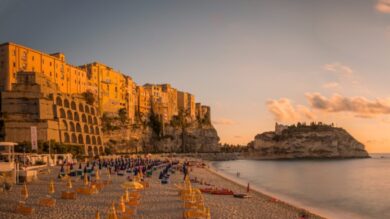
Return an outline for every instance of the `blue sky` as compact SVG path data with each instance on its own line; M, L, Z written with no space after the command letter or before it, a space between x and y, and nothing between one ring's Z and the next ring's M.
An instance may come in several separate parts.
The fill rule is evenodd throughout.
M390 4L388 0L281 0L235 1L225 0L129 1L42 1L0 0L0 42L11 41L49 53L60 51L65 53L68 62L75 65L96 61L103 62L133 77L138 84L168 82L179 89L188 91L196 95L196 100L212 107L212 119L221 137L222 142L247 144L257 133L273 129L275 121L290 123L300 120L333 122L344 127L367 146L371 152L389 151L387 133L390 127L387 110L367 110L378 102L385 109L390 105L388 87L390 63ZM314 93L326 98L329 108L323 109L313 106L308 94ZM344 103L350 101L348 106L330 104L339 100L333 95L339 95ZM306 117L303 112L311 114Z

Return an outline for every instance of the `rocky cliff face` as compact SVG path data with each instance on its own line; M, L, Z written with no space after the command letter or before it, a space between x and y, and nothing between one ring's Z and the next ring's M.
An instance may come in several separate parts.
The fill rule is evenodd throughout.
M154 132L152 128L146 125L144 126L141 125L125 126L118 125L116 129L104 132L105 143L118 153L151 152L162 152L166 153L175 152L214 152L219 151L219 139L216 129L211 125L201 125L195 122L184 129L180 127L175 127L168 125L164 126L162 132L159 136Z
M254 141L251 143L252 149L248 156L260 159L283 159L316 158L367 158L369 156L363 145L352 137L348 132L341 128L336 128L329 126L309 126L297 127L293 126L286 129L279 133L273 132L267 132L257 135Z

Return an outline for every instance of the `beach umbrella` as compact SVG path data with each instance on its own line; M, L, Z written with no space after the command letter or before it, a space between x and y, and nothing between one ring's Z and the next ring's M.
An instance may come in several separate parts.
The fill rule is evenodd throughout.
M100 219L100 215L99 211L96 211L95 215L95 219Z
M250 189L250 185L248 181L247 188L246 192L249 193Z
M95 177L96 180L100 180L100 177L99 170L96 170Z
M26 184L25 182L23 188L22 186L21 194L22 198L24 201L27 200L28 196L29 197L28 189Z
M128 181L123 183L122 182L121 187L127 189L132 189L139 190L144 188L145 187L141 184L137 182L133 181L129 182Z
M122 195L120 198L120 200L119 207L121 212L123 213L126 212L126 206Z
M124 198L126 202L129 202L129 193L127 188L125 191Z
M109 210L107 219L118 219L114 203L113 201L112 204Z
M68 180L66 186L68 189L72 189L73 185L72 187L72 183L71 178L68 178Z
M82 165L83 164L79 163L79 168L77 168L81 170L82 169Z
M48 193L51 194L55 193L55 187L53 179L51 179L49 184Z

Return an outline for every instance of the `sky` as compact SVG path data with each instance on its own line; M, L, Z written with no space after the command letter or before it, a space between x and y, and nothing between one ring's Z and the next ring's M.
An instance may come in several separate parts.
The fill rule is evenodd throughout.
M68 0L37 0L33 1L11 0L0 0L0 42L10 41L48 53L63 52L69 64L78 65L98 60L132 77L138 84L151 83L170 83L178 89L187 91L195 95L196 101L212 107L212 121L218 132L222 143L247 144L256 134L274 129L275 122L290 124L300 121L321 121L345 128L371 152L390 152L390 87L390 0L202 0L120 1L86 0L82 1Z

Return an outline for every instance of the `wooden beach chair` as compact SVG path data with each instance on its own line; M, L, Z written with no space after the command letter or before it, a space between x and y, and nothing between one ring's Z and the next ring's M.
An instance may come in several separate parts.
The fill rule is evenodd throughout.
M63 191L61 194L61 198L64 199L68 200L72 200L76 199L76 193L74 192Z
M16 208L15 211L15 213L21 214L27 216L33 214L35 210L33 209L35 208L30 207L26 207L24 203L19 203Z
M44 197L46 198L42 198L40 199L38 204L41 206L46 207L55 207L56 203L56 200L52 198L48 197Z

